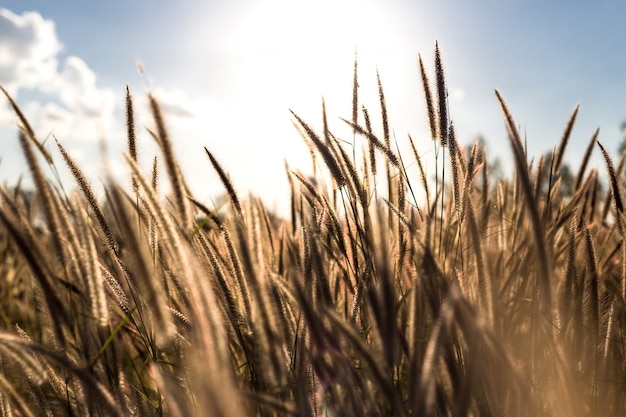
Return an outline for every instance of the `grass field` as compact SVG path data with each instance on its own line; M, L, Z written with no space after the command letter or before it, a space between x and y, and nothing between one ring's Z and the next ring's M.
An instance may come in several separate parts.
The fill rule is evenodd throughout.
M56 158L40 143L15 102L5 93L19 120L19 139L36 189L0 187L0 415L5 416L67 415L124 416L284 416L623 416L626 411L626 248L623 244L626 221L621 193L624 156L611 157L593 135L570 190L564 190L559 173L578 109L574 110L551 160L527 156L515 122L499 92L495 92L508 130L515 171L511 178L495 178L490 172L486 150L477 143L470 150L459 146L449 117L443 68L437 47L433 76L419 59L431 137L411 139L412 155L399 155L391 141L383 87L379 81L380 101L369 110L359 100L356 62L351 118L344 120L353 130L354 138L335 138L325 120L317 129L293 112L293 122L310 148L318 174L306 177L295 167L285 167L291 186L291 215L283 220L267 210L259 198L239 196L217 156L205 149L207 160L223 183L228 200L223 208L208 207L190 195L157 101L149 96L154 125L150 133L160 149L151 172L143 173L137 162L133 99L129 91L126 96L129 182L107 181L105 197L99 200L71 156L58 141ZM435 182L427 177L415 145L432 139L440 159ZM587 166L591 152L603 153L610 186L602 186L601 173ZM61 184L43 172L57 172L60 163L69 167L77 184ZM159 190L164 177L170 185L167 197Z

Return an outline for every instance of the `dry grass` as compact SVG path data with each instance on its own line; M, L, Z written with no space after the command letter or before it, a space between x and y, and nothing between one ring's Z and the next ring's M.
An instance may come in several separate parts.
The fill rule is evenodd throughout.
M330 174L331 184L324 184L324 174L309 178L287 167L291 188L291 217L287 220L275 218L256 197L241 199L217 159L204 148L231 202L224 210L212 210L190 195L156 99L149 97L156 130L151 134L160 148L173 195L171 205L159 194L157 163L147 177L137 164L133 100L126 90L129 184L105 183L106 199L98 202L78 166L59 142L57 147L75 179L78 191L69 195L44 176L41 163L57 168L15 103L8 98L20 121L19 136L35 185L35 191L0 187L0 416L61 415L229 415L279 415L552 416L618 416L626 413L626 354L624 334L626 323L626 269L625 222L621 185L623 158L617 169L595 133L578 172L571 197L559 192L560 180L555 182L579 108L573 111L553 160L529 164L515 123L500 93L495 93L507 123L516 170L512 179L490 178L484 149L476 145L467 153L457 144L449 114L441 55L436 46L434 86L420 56L419 63L430 129L437 152L446 145L452 184L445 183L445 167L439 167L434 193L412 137L412 161L391 150L389 116L379 75L380 132L364 103L359 103L357 63L354 68L351 126L354 135L352 148L329 131L325 109L321 135L293 112L294 124ZM611 186L604 192L597 172L586 167L596 142L605 158ZM541 177L543 163L552 163L550 179ZM424 187L426 201L418 202L415 187ZM386 199L378 195L377 184L386 183Z

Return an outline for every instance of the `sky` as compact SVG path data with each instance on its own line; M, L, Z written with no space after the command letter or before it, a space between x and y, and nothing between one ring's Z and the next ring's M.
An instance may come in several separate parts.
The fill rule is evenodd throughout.
M459 142L467 145L481 135L487 142L489 155L497 155L510 166L510 151L503 119L493 91L500 90L527 140L529 155L537 156L554 148L573 109L580 103L580 112L564 159L575 167L595 129L601 127L600 142L615 153L622 139L621 124L626 118L626 3L616 1L462 0L363 0L167 1L163 0L90 2L6 0L0 5L0 83L14 98L32 124L39 139L57 156L53 135L76 160L96 189L105 179L104 162L120 178L128 178L123 155L126 149L124 94L127 84L135 98L140 160L146 171L157 151L146 129L154 126L145 101L149 92L160 100L176 151L192 191L199 200L213 202L223 190L203 150L207 146L228 172L238 191L262 196L269 206L285 214L289 196L285 166L310 174L311 161L307 147L292 124L291 109L320 132L322 127L321 102L324 97L331 129L349 143L353 137L339 117L351 118L353 61L358 56L360 101L369 109L376 133L382 132L376 84L377 70L384 86L391 128L401 150L407 150L407 133L413 137L425 159L434 158L417 64L418 53L434 79L434 41L440 44L448 86L450 112ZM22 176L28 184L28 171L18 145L16 119L7 105L0 105L0 181L11 186ZM603 172L602 161L596 153L593 162ZM67 171L60 170L65 182L73 184Z

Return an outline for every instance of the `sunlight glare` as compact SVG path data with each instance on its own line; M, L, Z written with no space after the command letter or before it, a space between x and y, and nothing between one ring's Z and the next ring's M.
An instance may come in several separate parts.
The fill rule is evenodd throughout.
M387 25L383 12L375 3L364 1L341 1L323 0L305 3L282 0L274 0L257 5L247 12L233 31L231 49L239 56L241 64L237 77L241 82L240 93L248 99L252 96L262 97L265 104L269 101L286 107L309 106L313 103L318 109L321 96L325 95L327 103L340 98L348 103L351 96L351 76L355 50L358 55L359 65L370 65L373 69L377 62L384 62L398 42L391 27Z

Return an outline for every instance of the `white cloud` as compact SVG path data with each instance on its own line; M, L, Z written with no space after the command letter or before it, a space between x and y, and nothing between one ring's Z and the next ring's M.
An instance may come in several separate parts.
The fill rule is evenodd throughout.
M462 101L465 97L465 91L463 88L457 87L455 89L454 87L450 93L450 96L453 100L458 101Z
M179 118L189 118L198 116L196 107L196 102L192 99L183 91L178 89L172 90L164 90L158 87L153 93L153 95L157 100L165 117L172 118L170 117Z
M20 88L32 88L55 77L57 62L56 58L62 47L56 35L54 23L49 20L44 20L40 14L35 12L26 12L21 15L17 15L6 9L0 8L0 66L0 83L13 94Z
M17 15L0 7L0 82L14 98L33 127L41 141L53 134L62 142L89 176L96 176L101 166L97 154L97 140L110 137L117 144L108 151L115 173L125 173L123 160L119 156L117 145L125 139L122 88L115 94L111 89L98 86L96 73L81 57L60 55L63 47L57 36L54 23L34 11ZM225 163L226 168L234 168L242 161L241 156L228 152L232 146L241 146L243 142L233 142L233 128L244 129L240 113L224 106L209 97L200 95L193 96L182 90L156 88L151 91L159 102L177 154L190 178L190 186L199 190L205 196L207 192L206 178L197 172L212 173L202 146L208 146ZM155 128L144 91L133 91L140 158L150 162L154 153L158 153L152 140L142 127ZM17 119L0 98L0 127L15 129ZM219 181L211 181L219 191L223 191ZM255 137L247 128L245 137ZM251 158L259 152L251 152L245 158ZM231 155L231 161L221 155ZM7 155L0 152L0 158ZM249 152L240 152L245 156Z
M59 55L63 46L56 34L54 22L44 19L38 12L28 12L18 15L0 7L0 82L23 109L26 116L39 135L46 135L53 132L61 138L98 139L111 133L115 103L115 96L110 89L99 88L96 83L96 75L81 58L73 56L66 57L60 70L59 67ZM15 123L15 117L9 114L5 106L1 106L0 123ZM29 90L30 94L41 98L37 100L24 101L19 98L21 90Z

